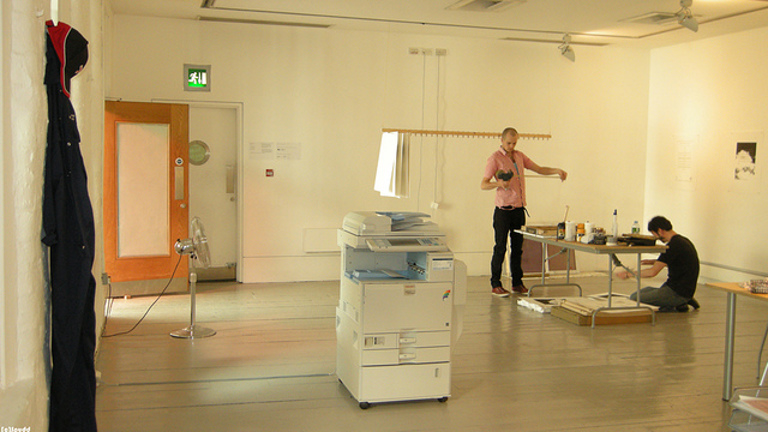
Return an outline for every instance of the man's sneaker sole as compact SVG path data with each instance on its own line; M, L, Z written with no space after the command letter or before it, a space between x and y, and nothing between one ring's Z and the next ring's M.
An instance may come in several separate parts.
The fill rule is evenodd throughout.
M493 289L492 291L492 295L502 298L511 296L510 295L510 293L504 289L502 288L500 288L498 292L496 289Z

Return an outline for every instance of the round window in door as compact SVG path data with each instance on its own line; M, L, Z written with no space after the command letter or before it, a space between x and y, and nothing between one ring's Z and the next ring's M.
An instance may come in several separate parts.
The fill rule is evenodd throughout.
M194 140L189 143L189 162L195 165L202 165L207 162L210 157L210 149L208 145L204 142L199 140Z

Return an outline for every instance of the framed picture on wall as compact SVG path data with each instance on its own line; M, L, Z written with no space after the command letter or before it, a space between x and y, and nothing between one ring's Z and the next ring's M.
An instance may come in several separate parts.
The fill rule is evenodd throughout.
M737 142L734 163L734 179L738 181L749 181L754 180L756 173L756 154L757 142Z

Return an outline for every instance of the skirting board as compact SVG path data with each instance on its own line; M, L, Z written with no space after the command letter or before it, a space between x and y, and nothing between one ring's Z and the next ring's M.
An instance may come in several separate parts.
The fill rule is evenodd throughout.
M189 291L188 286L188 280L185 274L185 277L172 279L169 284L169 279L159 279L140 281L112 282L109 291L106 295L112 297L140 296L147 295L156 295L162 292L166 285L169 286L165 290L165 294L178 293L184 293Z
M218 267L201 268L196 270L199 282L208 281L228 281L236 279L236 266L216 266Z

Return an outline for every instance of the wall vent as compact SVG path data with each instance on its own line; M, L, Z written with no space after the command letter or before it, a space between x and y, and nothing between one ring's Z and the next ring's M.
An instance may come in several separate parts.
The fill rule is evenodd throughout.
M478 12L499 12L512 6L521 4L526 2L528 0L461 0L445 8L451 10L456 10Z

